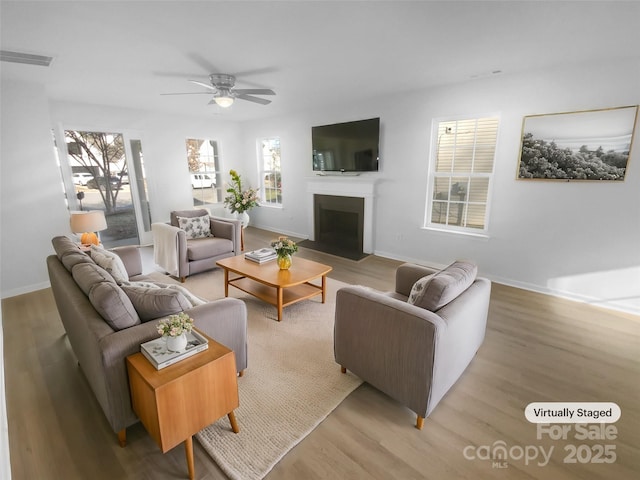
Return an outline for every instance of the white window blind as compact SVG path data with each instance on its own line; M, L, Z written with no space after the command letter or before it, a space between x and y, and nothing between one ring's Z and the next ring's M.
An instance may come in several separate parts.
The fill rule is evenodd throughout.
M429 181L430 193L427 208L427 226L442 228L455 231L485 232L487 228L489 192L493 171L499 120L496 116L470 119L440 121L436 123L436 142L432 156Z

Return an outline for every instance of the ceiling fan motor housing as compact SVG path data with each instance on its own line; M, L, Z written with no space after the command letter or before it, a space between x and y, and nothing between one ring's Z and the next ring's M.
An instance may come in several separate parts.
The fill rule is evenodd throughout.
M225 89L230 90L235 84L235 76L226 74L210 74L209 77L211 84L217 88L221 89Z

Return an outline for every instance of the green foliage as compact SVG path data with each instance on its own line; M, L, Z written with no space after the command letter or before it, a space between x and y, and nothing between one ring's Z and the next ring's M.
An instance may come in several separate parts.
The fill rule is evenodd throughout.
M611 151L604 153L601 147L595 150L590 150L584 144L577 153L568 148L560 148L553 142L547 142L543 140L534 138L531 133L526 133L523 137L519 174L519 178L574 179L603 180L623 180L628 159L628 153L623 153Z
M227 189L227 195L224 200L224 205L228 207L232 213L242 213L247 211L254 207L258 206L259 198L257 194L257 190L252 188L242 191L242 184L240 175L234 170L230 170L230 175L232 179L231 183Z

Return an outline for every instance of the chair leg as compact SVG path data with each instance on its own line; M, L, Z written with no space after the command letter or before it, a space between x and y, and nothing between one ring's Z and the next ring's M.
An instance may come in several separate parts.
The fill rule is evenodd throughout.
M423 428L424 422L424 417L422 417L418 415L417 418L416 424L416 428L420 430Z
M346 374L347 370L346 367L341 366L341 373Z
M124 428L117 433L118 440L120 447L124 448L126 445L126 428Z
M186 277L182 276L180 278L180 282L183 283L185 283Z
M238 377L243 377L244 371L245 370L240 370L242 371L238 372Z

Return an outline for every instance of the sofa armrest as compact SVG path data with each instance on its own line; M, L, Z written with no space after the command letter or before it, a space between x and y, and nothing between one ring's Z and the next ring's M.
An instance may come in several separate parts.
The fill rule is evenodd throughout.
M396 282L395 291L403 296L408 297L415 282L423 277L437 272L438 270L418 265L416 264L406 263L399 266L396 271Z
M143 274L141 256L138 246L123 246L110 249L120 257L124 264L129 278Z
M419 415L426 416L432 376L435 346L446 325L439 316L429 311L364 287L348 286L337 291L334 338L334 354L336 362L372 385L401 402Z
M109 393L107 397L109 403L108 407L103 409L108 418L113 429L117 432L136 422L136 417L132 410L130 393L126 363L126 357L140 351L140 344L158 337L157 322L151 321L132 327L124 329L102 337L99 341L99 349L103 367L105 387Z
M224 238L232 241L234 252L237 255L241 250L241 234L242 224L239 220L227 218L211 216L210 221L211 229L212 233L215 237Z
M194 307L185 311L194 319L196 327L210 337L234 351L236 359L237 372L240 372L247 368L247 312L245 302L235 298L225 298Z

